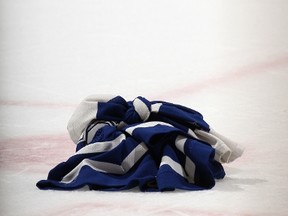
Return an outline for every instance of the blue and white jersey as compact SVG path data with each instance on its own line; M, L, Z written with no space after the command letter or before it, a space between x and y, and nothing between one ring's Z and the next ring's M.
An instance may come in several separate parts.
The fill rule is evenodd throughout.
M121 190L128 189L138 186L141 191L162 191L178 189L192 190L211 189L215 184L215 179L220 179L224 177L225 173L221 163L230 162L241 156L243 150L234 143L217 133L203 120L203 116L198 112L183 106L162 101L150 101L140 96L129 102L120 96L98 95L92 95L83 100L71 117L67 127L71 138L76 145L76 152L65 162L61 163L50 171L47 180L38 181L37 186L41 189L52 189L69 190L81 188L86 186L94 190Z

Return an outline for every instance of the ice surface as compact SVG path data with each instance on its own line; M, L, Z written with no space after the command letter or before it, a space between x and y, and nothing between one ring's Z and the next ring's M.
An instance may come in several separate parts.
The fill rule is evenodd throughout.
M287 169L288 89L288 4L286 0L214 1L105 1L95 0L75 1L1 0L0 5L0 48L0 184L0 215L10 216L83 215L217 215L287 215L288 209ZM73 153L75 148L66 131L67 122L79 101L92 93L119 94L128 99L141 95L151 99L160 99L182 104L200 111L213 128L242 145L245 149L244 155L236 161L225 166L227 176L211 190L195 192L180 191L160 193L143 193L136 190L120 192L74 191L70 192L38 190L35 185L38 180L46 178L49 170L58 163L65 160Z

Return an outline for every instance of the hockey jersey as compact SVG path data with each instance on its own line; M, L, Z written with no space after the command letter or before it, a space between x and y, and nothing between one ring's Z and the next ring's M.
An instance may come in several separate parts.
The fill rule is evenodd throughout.
M222 163L230 162L241 156L243 149L236 144L214 131L204 120L200 113L192 109L180 105L162 101L149 101L143 97L138 97L131 101L126 101L122 96L100 95L91 95L83 100L76 109L68 123L67 127L72 140L76 145L76 152L66 162L62 162L50 171L46 180L42 180L37 183L37 188L44 189L72 190L87 186L93 190L121 190L128 189L138 186L141 191L164 191L177 189L192 190L211 189L215 184L215 179L222 179L225 175Z

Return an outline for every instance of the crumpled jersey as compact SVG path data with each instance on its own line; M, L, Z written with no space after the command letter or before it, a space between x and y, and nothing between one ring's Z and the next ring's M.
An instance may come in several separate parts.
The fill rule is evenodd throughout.
M222 179L225 175L222 163L230 162L241 156L243 151L241 147L214 131L203 119L203 117L199 112L183 106L162 101L149 101L143 97L138 97L131 101L127 101L120 96L102 95L91 95L82 101L73 114L67 126L71 139L76 145L76 152L65 162L61 163L50 171L47 180L42 180L37 183L37 188L44 189L72 190L87 186L93 190L121 190L128 189L138 186L141 191L164 191L178 189L193 190L211 189L215 184L215 179Z

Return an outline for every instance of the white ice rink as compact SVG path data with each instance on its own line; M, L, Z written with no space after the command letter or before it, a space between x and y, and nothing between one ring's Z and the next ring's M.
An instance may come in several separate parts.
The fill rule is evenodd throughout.
M0 168L0 216L72 216L178 215L238 215L269 216L288 215L288 25L288 0L198 0L177 1L93 0L0 0ZM213 128L242 145L245 149L244 155L236 161L224 166L227 174L223 180L218 181L212 190L202 191L181 191L158 193L141 193L138 189L120 192L78 191L40 191L35 185L37 181L46 178L49 170L73 154L75 146L69 138L66 128L67 122L78 103L86 96L95 93L118 94L129 100L141 95L149 99L160 99L182 104L200 111Z

